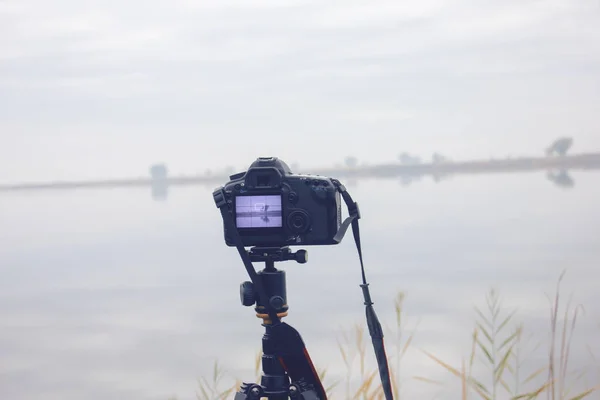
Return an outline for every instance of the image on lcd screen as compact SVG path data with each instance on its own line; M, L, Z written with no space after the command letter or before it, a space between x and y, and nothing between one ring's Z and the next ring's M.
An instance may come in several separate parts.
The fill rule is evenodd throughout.
M282 204L280 195L259 195L257 196L240 196L236 197L236 224L238 228L277 228L282 227Z

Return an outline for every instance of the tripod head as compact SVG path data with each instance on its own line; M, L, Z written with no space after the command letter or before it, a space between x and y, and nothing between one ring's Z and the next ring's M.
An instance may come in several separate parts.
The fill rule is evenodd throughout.
M270 324L278 321L273 321L273 315L269 315L267 311L268 304L276 311L276 318L280 319L286 316L288 311L286 291L285 271L275 269L275 262L280 262L293 260L299 263L307 263L307 254L306 250L299 250L293 253L290 248L286 247L252 247L248 253L249 257L252 262L265 262L265 268L257 273L256 278L260 279L260 283L264 287L267 298L261 299L260 294L255 287L255 283L250 281L243 282L240 286L240 298L243 305L248 307L256 304L255 309L258 317L263 319L265 324Z
M268 268L271 263L292 260L302 264L307 262L307 251L302 249L294 252L287 246L283 247L252 247L249 252L250 260L253 262L265 262Z

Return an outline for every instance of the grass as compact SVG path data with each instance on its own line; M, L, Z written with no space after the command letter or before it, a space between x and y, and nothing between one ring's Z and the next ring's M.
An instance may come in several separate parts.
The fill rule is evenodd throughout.
M504 399L519 400L541 399L552 400L583 400L600 390L600 371L599 358L590 346L586 347L595 366L589 368L573 369L571 362L572 346L579 344L574 338L578 319L584 311L582 305L573 305L572 297L564 301L560 289L564 273L558 279L555 294L548 296L549 308L547 362L532 369L527 367L527 361L538 352L541 342L535 340L536 334L528 333L522 323L516 320L517 310L506 310L503 306L501 296L497 290L491 289L486 296L484 307L474 307L474 325L470 340L470 352L457 365L447 361L426 350L419 350L425 357L455 378L460 386L460 398L464 400L473 399L496 400ZM334 380L330 379L326 369L318 370L329 399L375 400L384 399L377 369L368 367L368 361L373 359L369 336L362 322L349 329L343 329L337 341L339 353L346 370L342 379ZM401 291L394 299L395 323L392 328L384 323L394 399L403 399L403 385L408 383L402 380L401 367L403 358L411 348L416 331L416 326L407 334L403 316L405 296ZM197 400L212 400L231 399L242 381L229 378L229 384L224 384L225 372L216 361L211 379L200 378ZM409 382L440 386L446 386L443 382L422 376L409 377ZM259 382L261 353L257 352L255 363L255 382ZM586 389L574 392L576 384Z
M471 353L469 357L469 367L465 368L464 360L460 370L441 360L428 352L424 352L430 359L461 380L462 391L461 395L462 399L469 399L473 394L482 399L490 400L505 399L537 399L544 395L548 400L581 400L600 389L598 377L594 385L578 393L572 393L574 385L581 382L590 370L571 370L569 363L577 319L583 309L582 305L572 306L572 299L568 300L562 313L560 285L564 277L564 271L559 278L554 296L549 298L549 329L550 343L547 354L548 363L530 372L523 378L523 349L524 328L522 324L510 325L515 313L514 309L504 316L499 294L492 288L486 298L486 310L475 308L476 316L475 329L473 333ZM484 384L472 376L472 367L477 355L481 355L483 365L488 371L488 378ZM546 378L539 384L535 380L546 373Z

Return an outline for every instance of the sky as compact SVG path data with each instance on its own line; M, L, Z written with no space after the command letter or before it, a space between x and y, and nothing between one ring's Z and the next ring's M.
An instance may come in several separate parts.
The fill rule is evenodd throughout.
M0 183L147 176L150 164L164 161L173 175L199 173L231 166L243 171L257 156L277 156L301 166L331 166L351 154L366 163L395 160L401 151L429 159L434 151L458 160L523 155L542 155L545 147L558 136L574 136L573 151L600 151L600 2L596 0L426 0L416 1L202 0L142 1L0 0Z

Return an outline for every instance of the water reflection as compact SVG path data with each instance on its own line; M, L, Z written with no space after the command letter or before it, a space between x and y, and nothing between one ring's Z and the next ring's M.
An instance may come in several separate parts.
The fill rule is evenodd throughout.
M168 197L169 187L168 183L161 181L154 181L151 185L152 199L155 201L160 201L158 202L166 201Z
M421 163L421 159L405 153L401 154L399 163L381 163L373 165L364 164L360 165L355 157L347 157L344 166L337 164L333 168L311 169L310 173L339 178L351 185L356 185L360 179L397 179L402 186L408 186L429 176L437 183L452 177L477 174L519 174L545 170L547 178L556 185L562 188L570 188L575 184L567 171L574 170L592 171L600 169L600 153L585 153L567 156L566 152L573 142L571 138L561 138L548 148L546 157L526 157L455 162L435 153L431 163ZM54 181L48 182L0 184L0 192L14 192L48 190L61 190L111 188L151 187L151 195L154 200L162 202L167 199L170 186L201 185L207 186L220 185L229 180L234 170L230 165L215 172L208 170L202 175L180 176L170 177L166 164L159 163L151 166L149 170L149 178L103 179L88 181ZM298 169L298 164L292 163L294 173L306 173Z
M221 218L211 198L212 187L184 186L170 193L168 202L159 205L149 199L146 188L61 192L19 193L0 197L0 372L2 396L13 399L94 399L119 398L164 399L175 393L182 399L195 399L198 376L211 376L214 359L218 359L233 377L254 380L254 360L263 330L252 310L239 305L238 287L247 277L236 251L223 245ZM379 318L392 329L395 322L394 298L399 291L406 291L403 341L416 328L414 341L402 360L403 394L410 398L431 398L441 389L446 399L460 398L439 388L412 379L416 374L450 383L449 390L459 393L460 385L419 351L424 348L456 366L468 355L475 314L472 305L485 306L485 295L492 284L501 291L505 310L518 309L515 322L523 320L530 343L523 369L533 371L545 362L548 333L548 303L544 293L552 294L560 272L568 267L562 294L587 307L585 315L579 315L571 352L570 366L588 371L587 382L599 382L588 348L600 355L600 298L597 292L600 226L598 174L581 172L576 189L563 192L556 190L536 174L457 177L442 185L426 179L407 190L389 180L362 180L352 191L363 212L361 231L368 277ZM286 265L290 311L287 321L301 332L318 367L327 367L330 378L345 378L345 367L336 343L342 328L364 322L359 267L353 242L349 236L341 245L309 249L309 263ZM393 355L395 336L389 333L386 341ZM375 364L367 346L368 367Z
M557 186L562 188L567 189L573 188L575 184L573 178L569 174L567 170L559 170L557 171L548 171L547 176L548 180L549 180Z
M574 187L575 183L568 170L564 169L558 170L549 170L546 174L546 178L557 187L563 189L570 189ZM177 184L171 184L166 180L159 179L151 181L151 198L156 201L163 202L167 200L169 193L173 186L177 186ZM406 174L398 174L396 175L388 175L374 178L381 180L388 180L392 178L396 178L402 187L408 187L424 180L422 175ZM454 177L449 174L436 173L431 176L434 183L443 183ZM356 177L350 177L345 181L345 185L349 187L354 187L358 186L360 180ZM492 176L487 179L493 180L496 178ZM225 176L222 183L225 183L227 178ZM217 185L216 180L214 185Z

